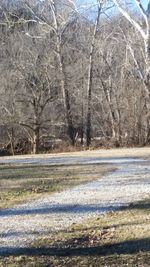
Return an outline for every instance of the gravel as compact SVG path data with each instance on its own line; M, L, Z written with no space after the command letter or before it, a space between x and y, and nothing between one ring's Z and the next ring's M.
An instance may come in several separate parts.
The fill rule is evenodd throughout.
M56 193L51 196L39 199L35 201L21 205L11 209L1 210L0 213L0 256L7 252L20 248L29 247L31 242L32 242L37 238L53 231L65 229L74 223L79 223L88 218L98 216L102 213L115 210L134 202L150 197L150 163L148 160L144 160L122 159L122 161L116 162L117 166L117 170L104 176L104 177L96 181L81 185L65 191L64 192Z

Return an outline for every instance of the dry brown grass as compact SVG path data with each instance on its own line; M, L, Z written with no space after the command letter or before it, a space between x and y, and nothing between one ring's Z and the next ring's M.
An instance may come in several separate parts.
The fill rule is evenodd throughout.
M68 157L72 156L77 157L101 157L99 158L108 157L150 157L150 147L143 147L141 148L125 148L107 149L93 150L77 151L73 151L65 153L59 153L47 154L29 155L25 155L9 156L0 158L0 162L1 164L1 159L17 159L24 158L22 159L31 158L46 158L65 157L63 156Z
M37 240L32 246L32 248L18 251L17 256L7 256L0 259L0 266L19 267L27 266L29 267L34 266L39 267L48 266L58 267L62 266L69 267L104 267L120 267L124 266L137 267L149 267L150 259L150 201L148 200L132 205L125 209L117 212L110 212L92 220L89 220L80 225L74 225L68 230L50 234L45 238Z

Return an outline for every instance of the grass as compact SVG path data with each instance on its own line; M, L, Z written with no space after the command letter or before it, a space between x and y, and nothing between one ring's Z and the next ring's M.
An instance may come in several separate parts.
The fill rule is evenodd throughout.
M112 170L112 168L106 165L84 166L64 166L34 165L0 165L0 209L11 207L18 204L38 198L44 195L53 193L61 191L67 188L99 178L103 175L108 171Z
M46 236L35 241L30 248L19 249L7 255L0 256L0 267L30 267L34 266L39 267L88 267L120 267L124 266L135 267L146 267L150 266L150 198L139 203L135 203L126 208L116 212L110 212L87 221L79 225L75 224L66 230L54 233L50 233ZM0 208L10 207L18 203L37 198L44 195L63 190L72 186L99 178L112 168L106 165L82 166L52 166L20 165L16 166L12 165L0 165Z
M27 266L28 267L34 266L39 267L47 266L60 267L60 266L73 267L99 267L103 266L112 267L120 267L125 266L136 267L134 266L143 267L150 266L150 199L142 202L130 205L129 207L117 212L110 212L92 220L87 221L80 225L73 225L71 228L61 232L51 233L46 237L35 242L30 249L26 248L22 250L18 250L15 255L7 255L6 257L0 258L0 266L19 267Z

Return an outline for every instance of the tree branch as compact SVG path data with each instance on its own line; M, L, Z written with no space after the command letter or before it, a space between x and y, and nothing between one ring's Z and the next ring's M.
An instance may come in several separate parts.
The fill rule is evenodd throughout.
M141 35L144 40L145 40L147 36L145 32L140 25L141 24L139 24L133 19L132 18L127 11L124 10L119 4L117 0L113 0L114 4L116 5L123 16L131 23L134 28L138 30L138 31Z

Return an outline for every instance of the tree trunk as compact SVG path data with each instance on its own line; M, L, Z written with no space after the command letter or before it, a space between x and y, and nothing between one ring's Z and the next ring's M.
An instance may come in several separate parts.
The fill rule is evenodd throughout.
M93 32L93 36L90 51L89 63L88 72L88 76L87 93L87 114L86 131L86 143L87 147L89 147L91 143L91 109L92 91L93 73L94 58L94 54L95 42L97 34L97 30L99 23L102 6L100 3L98 6L98 11L96 20Z
M149 113L150 107L150 19L148 16L147 31L147 38L146 38L144 43L145 45L145 52L146 64L146 68L145 83L147 90L147 94L146 98L148 99L148 103L146 103L147 114ZM147 134L146 141L148 144L149 140L150 126L150 121L148 118L147 123Z
M39 141L40 137L39 139L40 134L39 127L34 130L33 139L33 149L32 147L33 154L38 154L39 152Z
M11 150L12 155L15 155L14 146L14 129L12 126L10 134L8 130L8 135L10 140L10 144Z
M69 137L73 146L75 145L75 140L74 129L72 117L70 102L70 99L68 90L65 85L65 77L64 70L63 66L61 53L60 42L59 37L57 37L57 52L59 67L61 79L60 82L61 89L63 96L65 112L66 112L66 116L68 132Z
M149 93L150 95L150 33L149 33L145 41L145 48L146 64L146 68L145 83L146 85Z
M106 100L108 105L109 110L109 114L111 126L111 130L112 138L114 139L118 139L119 137L119 128L118 130L116 122L115 120L115 116L113 110L112 102L111 97L109 91L106 86L102 78L100 77L102 85L103 90L105 97Z
M75 145L75 138L73 122L72 116L71 109L70 101L69 92L66 86L65 85L65 77L64 68L62 60L61 47L61 36L59 33L59 24L57 20L57 12L56 7L54 2L53 5L53 10L52 8L53 13L54 25L56 32L56 42L57 56L59 68L61 80L60 78L60 85L63 97L65 113L66 113L66 117L68 132L69 137L73 146Z
M83 99L83 93L82 96L82 112L81 117L82 115L81 120L81 144L83 147L84 143L84 112Z

